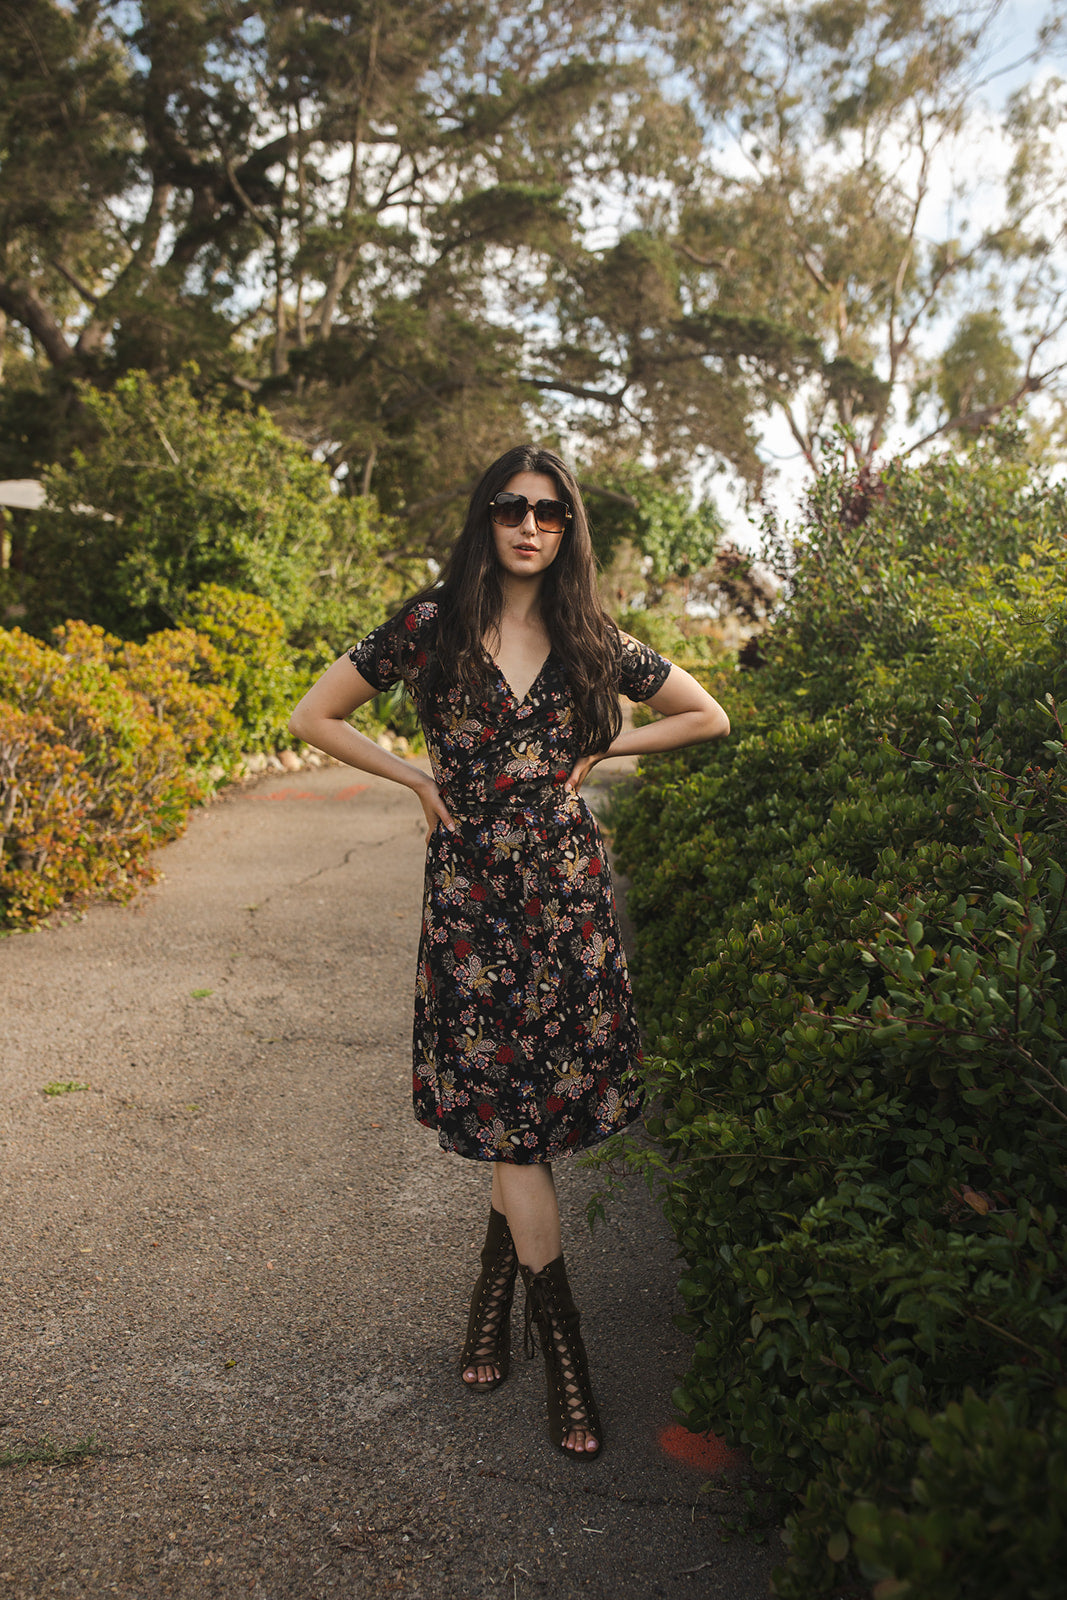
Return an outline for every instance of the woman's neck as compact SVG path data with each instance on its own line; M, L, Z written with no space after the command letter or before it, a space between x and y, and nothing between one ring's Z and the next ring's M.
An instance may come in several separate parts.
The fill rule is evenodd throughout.
M501 574L501 586L503 601L501 621L506 617L520 626L531 626L540 621L541 574L529 579L515 578L508 574Z

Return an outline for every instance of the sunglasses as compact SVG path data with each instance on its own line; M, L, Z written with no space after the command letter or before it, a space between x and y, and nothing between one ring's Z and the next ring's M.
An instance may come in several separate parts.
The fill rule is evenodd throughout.
M524 495L501 491L490 504L493 521L509 528L516 528L522 525L532 504ZM548 498L536 501L532 506L535 523L540 533L559 534L565 531L566 524L572 515L570 508L562 501Z

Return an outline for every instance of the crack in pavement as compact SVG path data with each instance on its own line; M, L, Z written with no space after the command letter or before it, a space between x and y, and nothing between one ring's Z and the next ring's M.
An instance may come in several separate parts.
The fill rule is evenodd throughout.
M354 855L361 851L375 851L386 845L394 842L400 837L400 833L393 833L371 843L363 841L347 850L342 859L327 864L293 883L272 891L262 900L254 904L249 904L244 908L250 915L254 915L275 899L292 893L308 883L329 873L341 870L348 865Z

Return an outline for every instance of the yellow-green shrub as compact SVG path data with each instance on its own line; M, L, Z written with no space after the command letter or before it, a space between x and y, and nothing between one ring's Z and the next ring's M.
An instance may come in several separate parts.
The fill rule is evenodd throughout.
M311 679L297 672L287 640L283 619L268 600L210 583L193 592L180 620L185 627L195 630L201 649L209 648L215 665L208 680L228 690L245 750L271 749L288 740L287 723L293 706ZM151 635L144 649L161 635Z
M179 832L200 789L187 767L184 749L172 728L157 717L148 701L108 667L103 639L79 630L69 636L76 648L66 655L17 630L0 630L0 922L30 925L63 903L97 891L125 898L150 875L147 859L151 846Z
M232 710L235 691L225 683L224 662L207 638L186 627L150 635L143 645L116 639L97 626L72 621L55 630L56 647L68 661L105 666L123 685L145 699L158 721L171 729L185 752L187 762L194 768L218 763L229 769L236 764L241 745L241 731Z

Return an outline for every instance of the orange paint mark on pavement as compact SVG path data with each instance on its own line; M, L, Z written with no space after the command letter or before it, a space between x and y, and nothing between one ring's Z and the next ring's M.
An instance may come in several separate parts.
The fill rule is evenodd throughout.
M337 793L334 798L340 800L345 800L351 798L367 789L368 785L364 784L352 784Z
M680 1424L674 1424L664 1427L659 1433L659 1444L664 1453L683 1464L700 1470L705 1473L719 1473L729 1468L743 1465L745 1461L744 1453L726 1446L723 1441L713 1434L699 1434L691 1432Z
M322 797L313 791L293 789L280 789L260 794L254 794L252 798L278 801L283 800L317 800Z

